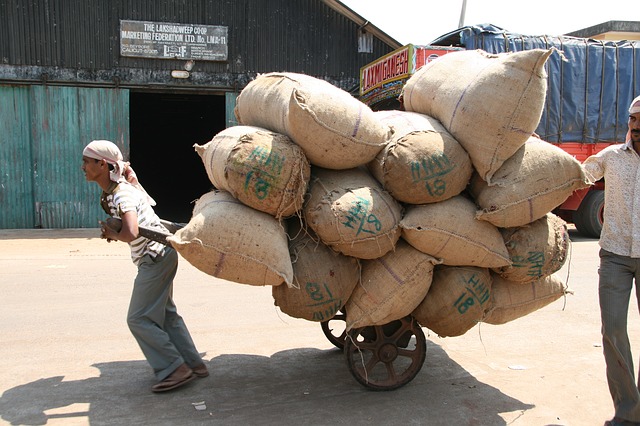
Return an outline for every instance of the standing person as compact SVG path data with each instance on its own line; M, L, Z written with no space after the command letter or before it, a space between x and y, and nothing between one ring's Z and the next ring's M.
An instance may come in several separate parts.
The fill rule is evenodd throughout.
M83 149L82 167L86 180L96 182L102 189L101 204L106 213L122 220L122 228L118 233L100 221L102 236L109 242L116 239L130 244L132 259L138 270L134 283L127 319L128 326L159 381L150 389L154 392L162 392L180 387L197 377L207 377L209 373L193 342L189 332L182 318L177 312L172 296L174 279L177 270L178 256L173 248L139 236L139 226L166 231L152 207L153 202L139 184L131 167L125 162L119 149L112 141L94 140Z
M615 410L614 419L605 422L605 426L640 425L640 398L639 385L636 381L633 361L627 329L627 318L632 288L635 280L636 297L640 304L640 291L638 284L640 273L640 96L633 100L629 109L628 131L625 144L612 145L585 160L583 164L586 174L592 183L604 177L606 183L604 221L600 239L599 298L602 326L603 349L606 366L606 375Z

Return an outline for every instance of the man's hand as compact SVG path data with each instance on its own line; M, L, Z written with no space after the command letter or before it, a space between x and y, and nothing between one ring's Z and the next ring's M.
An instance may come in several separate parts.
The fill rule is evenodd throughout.
M108 243L117 239L113 237L120 231L120 229L115 229L111 226L116 225L119 223L115 221L110 223L108 219L105 221L98 221L101 229L101 238L106 239Z
M107 239L108 242L115 240L126 242L130 242L138 237L139 230L137 220L137 214L132 211L123 214L120 219L113 218L109 218L104 221L99 221L101 229L101 237Z

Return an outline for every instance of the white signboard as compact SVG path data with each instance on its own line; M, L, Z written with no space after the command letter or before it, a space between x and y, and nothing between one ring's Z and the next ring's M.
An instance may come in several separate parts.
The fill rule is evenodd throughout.
M166 59L176 59L210 61L226 61L228 53L228 28L223 26L200 25L120 20L120 56L140 57Z

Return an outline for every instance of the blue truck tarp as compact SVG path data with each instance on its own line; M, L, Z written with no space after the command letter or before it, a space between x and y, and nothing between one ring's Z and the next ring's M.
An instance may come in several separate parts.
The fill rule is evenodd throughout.
M633 41L606 41L565 36L552 36L546 35L534 36L511 33L489 24L464 27L440 37L430 44L440 46L460 46L468 50L481 49L490 53L501 53L541 48L546 49L555 48L563 53L552 53L545 66L548 76L548 87L544 110L536 132L543 140L556 143L568 142L591 143L624 141L627 130L628 107L635 96L640 95L640 43Z

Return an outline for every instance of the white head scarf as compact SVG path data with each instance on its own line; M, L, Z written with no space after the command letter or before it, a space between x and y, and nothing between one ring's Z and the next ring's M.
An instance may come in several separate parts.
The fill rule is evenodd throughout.
M141 191L146 197L150 205L155 206L155 201L147 193L140 183L138 182L136 174L130 166L130 163L123 160L123 156L119 148L114 143L107 140L94 140L87 145L83 151L83 156L99 160L104 160L109 164L113 165L113 170L110 170L110 180L114 182L128 182Z
M638 96L632 101L628 111L629 115L639 113L640 111L640 96ZM630 128L627 132L626 137L626 142L629 142L631 139L631 131Z
M83 156L99 160L104 160L109 164L113 165L114 169L110 171L110 179L115 182L127 181L125 180L124 173L128 165L129 164L124 162L122 153L118 147L112 142L105 140L94 140L85 147L83 151Z
M640 112L640 96L637 96L632 102L629 108L629 114L634 114Z

